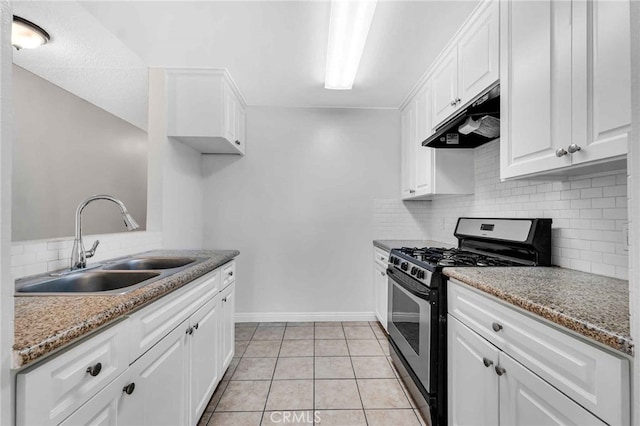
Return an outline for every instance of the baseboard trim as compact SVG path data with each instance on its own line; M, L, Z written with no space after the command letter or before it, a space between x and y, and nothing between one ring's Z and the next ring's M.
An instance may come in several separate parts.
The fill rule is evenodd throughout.
M377 319L374 312L257 312L253 313L235 313L235 322L291 322L314 321L376 321Z

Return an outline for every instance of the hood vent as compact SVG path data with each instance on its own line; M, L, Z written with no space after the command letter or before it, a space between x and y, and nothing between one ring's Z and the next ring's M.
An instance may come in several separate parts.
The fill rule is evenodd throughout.
M464 110L437 128L435 133L423 142L422 145L433 148L473 148L500 137L500 85L492 88L480 96Z

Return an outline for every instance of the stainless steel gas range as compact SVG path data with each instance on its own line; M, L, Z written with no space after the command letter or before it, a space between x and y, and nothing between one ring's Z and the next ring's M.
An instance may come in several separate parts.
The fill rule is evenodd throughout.
M430 419L433 425L447 425L446 382L446 277L442 272L443 268L467 266L482 267L545 266L551 263L551 219L515 219L459 218L454 234L458 240L458 248L400 248L391 250L387 272L388 278L388 326L391 356L394 364L426 419Z

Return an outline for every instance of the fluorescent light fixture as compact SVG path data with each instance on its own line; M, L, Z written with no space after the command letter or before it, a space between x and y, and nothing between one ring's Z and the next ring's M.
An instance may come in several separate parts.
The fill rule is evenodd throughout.
M37 25L23 18L13 15L12 34L12 45L18 50L25 48L30 49L36 48L47 43L50 39L49 34L43 29Z
M378 0L332 0L327 55L325 82L325 89L342 90L348 90L352 89L376 7Z

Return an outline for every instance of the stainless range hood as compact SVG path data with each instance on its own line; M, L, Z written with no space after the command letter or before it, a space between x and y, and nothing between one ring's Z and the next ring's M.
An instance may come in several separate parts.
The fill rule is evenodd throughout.
M423 142L422 145L433 148L474 148L499 137L500 121L500 86L497 85L482 94L464 110L437 128L435 133Z

